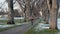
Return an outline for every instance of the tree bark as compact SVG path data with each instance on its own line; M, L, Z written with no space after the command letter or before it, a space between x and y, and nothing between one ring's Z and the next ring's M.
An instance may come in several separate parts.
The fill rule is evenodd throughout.
M48 5L49 11L50 12L49 24L50 24L50 29L54 30L54 29L57 29L57 14L58 14L58 8L57 8L57 0L47 0L47 5ZM52 2L50 3L50 2ZM52 3L52 4L51 3Z
M6 23L9 24L15 24L14 21L14 16L13 5L13 0L9 0L8 3L8 9L10 13L10 17L8 22Z
M49 24L49 11L47 9L45 16L46 14L45 19L45 23L48 24Z

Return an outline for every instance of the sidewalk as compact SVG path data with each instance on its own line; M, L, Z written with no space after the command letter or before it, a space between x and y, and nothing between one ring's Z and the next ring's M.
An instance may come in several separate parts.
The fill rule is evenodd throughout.
M33 25L30 24L32 23L25 24L21 26L15 27L17 28L13 28L11 29L6 31L0 32L0 34L23 34L29 29L39 22L39 19L35 21Z

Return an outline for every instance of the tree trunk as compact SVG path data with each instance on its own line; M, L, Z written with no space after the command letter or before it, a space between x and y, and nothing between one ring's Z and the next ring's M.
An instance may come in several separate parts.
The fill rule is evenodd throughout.
M55 30L53 29L57 29L57 17L58 11L57 4L57 0L47 0L48 7L50 12L50 20L49 18L50 29Z
M50 24L49 22L50 25L50 29L57 29L57 11L54 10L56 9L52 9L52 11L50 11ZM53 13L53 11L54 11L54 12Z
M27 17L28 19L27 15L27 11L26 13L27 8L25 4L24 13L25 15L24 22L27 22Z
M8 9L10 13L10 17L8 22L6 23L9 24L14 24L14 16L13 5L13 0L9 0L8 3L8 8L10 9Z
M46 11L45 21L47 25L48 23L49 25L49 11Z

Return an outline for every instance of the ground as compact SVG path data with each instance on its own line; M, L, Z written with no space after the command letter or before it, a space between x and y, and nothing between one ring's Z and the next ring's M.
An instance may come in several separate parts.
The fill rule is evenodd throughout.
M31 23L25 24L22 25L15 28L10 29L2 32L0 32L0 34L23 34L31 28L38 23L39 23L40 20L39 19L35 21L34 22L33 26Z
M60 30L51 30L49 29L49 24L45 24L44 21L41 21L41 19L38 19L34 21L34 24L33 25L30 22L28 22L29 23L23 24L21 26L18 26L10 29L8 30L2 31L2 32L0 32L0 34L60 34ZM58 27L59 27L59 24ZM42 23L43 22L43 23Z

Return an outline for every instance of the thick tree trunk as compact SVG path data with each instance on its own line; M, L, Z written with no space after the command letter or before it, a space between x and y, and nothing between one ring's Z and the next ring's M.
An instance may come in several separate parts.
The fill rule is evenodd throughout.
M58 11L57 4L57 0L47 0L48 7L50 12L50 20L49 18L50 29L55 30L53 29L57 29L57 17Z
M10 17L8 22L6 23L9 24L14 24L14 16L13 5L13 0L9 0L8 3L8 5L9 9L8 9L10 13Z
M57 9L52 9L52 11L50 11L50 24L49 22L50 26L50 29L57 29L57 11L54 11Z

